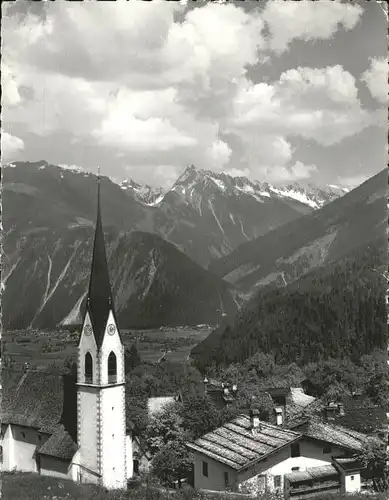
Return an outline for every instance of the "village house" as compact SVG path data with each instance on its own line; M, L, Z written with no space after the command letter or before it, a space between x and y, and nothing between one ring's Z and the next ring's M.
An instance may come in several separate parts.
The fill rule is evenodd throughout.
M124 346L117 324L109 277L100 207L100 181L98 191L97 217L89 288L83 324L78 344L77 376L68 378L30 370L23 372L10 372L3 381L1 420L2 469L38 472L43 475L71 478L76 481L97 483L107 488L126 488L127 480L133 476L132 431L126 420Z
M304 423L304 427L291 429L261 421L258 409L252 409L249 416L242 415L187 445L193 455L195 489L217 491L230 490L236 492L253 494L268 491L284 491L286 474L324 466L332 466L333 457L348 457L362 450L367 436L357 432L311 419L309 424Z

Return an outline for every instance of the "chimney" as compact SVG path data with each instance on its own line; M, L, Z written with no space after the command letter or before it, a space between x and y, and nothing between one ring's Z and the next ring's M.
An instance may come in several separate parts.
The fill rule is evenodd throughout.
M281 407L277 407L275 408L276 418L276 424L277 426L281 426L283 423L283 410Z
M343 403L339 403L338 406L339 414L340 416L344 416L345 414L344 404Z
M258 429L260 426L259 412L258 409L251 409L250 412L250 417L251 429Z
M325 419L326 421L334 419L336 414L339 410L339 408L337 404L333 402L331 402L325 407L324 412Z

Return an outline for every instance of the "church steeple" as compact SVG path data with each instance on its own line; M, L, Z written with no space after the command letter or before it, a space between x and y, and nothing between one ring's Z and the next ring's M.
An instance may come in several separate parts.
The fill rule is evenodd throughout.
M98 174L97 199L97 215L94 242L91 272L87 302L87 309L91 319L93 330L98 350L101 347L110 310L114 315L114 309L106 254L104 237L101 214L100 197L100 177Z

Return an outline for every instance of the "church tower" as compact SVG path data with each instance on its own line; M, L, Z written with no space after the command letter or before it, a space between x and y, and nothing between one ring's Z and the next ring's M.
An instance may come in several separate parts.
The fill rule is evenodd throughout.
M98 177L97 215L90 280L85 315L78 348L77 388L78 408L78 420L77 437L79 449L80 481L97 483L109 489L124 488L127 482L126 449L125 375L124 362L124 348L116 320L108 269L101 215L100 198L100 181Z

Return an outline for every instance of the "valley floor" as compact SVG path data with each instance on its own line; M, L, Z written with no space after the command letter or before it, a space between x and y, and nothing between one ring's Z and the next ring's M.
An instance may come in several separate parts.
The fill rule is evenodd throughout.
M42 369L55 365L62 365L68 359L75 359L78 334L65 331L46 332L42 331L24 331L4 332L2 338L5 357L9 356L16 365L28 362L31 368ZM202 325L197 327L166 328L149 330L126 330L122 331L125 347L130 347L134 342L143 362L155 363L165 353L168 360L174 362L184 362L190 354L192 348L207 337L212 330L208 327Z

